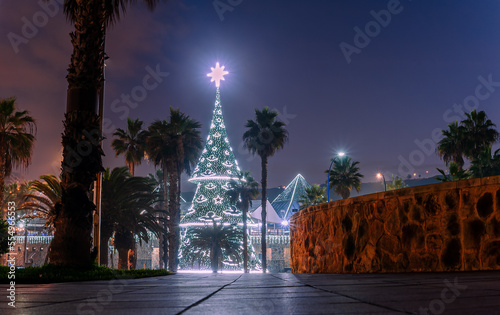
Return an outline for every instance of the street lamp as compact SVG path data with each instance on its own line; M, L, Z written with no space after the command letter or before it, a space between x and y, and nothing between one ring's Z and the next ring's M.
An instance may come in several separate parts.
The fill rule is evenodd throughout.
M326 202L330 202L330 189L329 185L330 179L330 175L331 169L335 160L340 157L342 157L346 154L343 152L339 152L336 157L333 158L329 168L327 180L327 197L328 201Z
M386 186L385 176L381 173L377 173L377 178L382 178L384 183L384 191L387 191Z

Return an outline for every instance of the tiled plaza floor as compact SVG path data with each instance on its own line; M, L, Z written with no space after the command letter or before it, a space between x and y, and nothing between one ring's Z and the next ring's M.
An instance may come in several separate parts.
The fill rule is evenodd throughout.
M500 314L500 272L464 272L458 273L367 274L186 274L144 279L32 285L16 285L16 308L8 307L6 296L8 286L0 285L3 297L0 306L0 314L208 314L212 315L225 314L429 314Z

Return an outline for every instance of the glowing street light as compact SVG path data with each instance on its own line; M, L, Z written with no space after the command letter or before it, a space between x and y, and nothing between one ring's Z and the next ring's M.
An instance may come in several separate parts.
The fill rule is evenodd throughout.
M384 185L384 191L387 191L386 187L386 183L384 175L381 173L377 173L377 178L381 179L379 178L383 179Z
M327 198L329 203L330 201L330 189L329 185L330 179L330 175L331 169L335 160L338 158L342 157L346 154L343 152L339 152L336 157L333 158L329 168L327 180Z
M285 220L281 222L281 225L285 227L288 226L289 222L286 220Z

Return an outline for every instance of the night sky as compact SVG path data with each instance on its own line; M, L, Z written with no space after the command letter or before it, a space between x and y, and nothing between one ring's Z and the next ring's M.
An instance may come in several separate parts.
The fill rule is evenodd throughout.
M461 119L464 100L468 109L477 104L479 110L485 110L491 120L500 126L500 1L450 1L300 1L220 0L218 4L232 10L217 13L212 0L200 1L172 1L160 4L153 14L140 4L133 6L108 33L106 48L107 53L105 109L105 168L125 165L123 156L116 158L110 145L114 128L125 128L127 115L134 119L138 117L148 125L155 119L167 119L170 106L180 109L203 124L202 138L206 139L215 100L215 86L206 75L218 60L229 72L221 88L223 110L230 141L242 170L249 170L260 181L260 160L243 149L241 140L246 120L254 118L254 109L268 106L281 112L280 119L287 123L290 139L285 148L270 159L268 181L270 187L287 184L299 172L311 183L324 183L330 157L340 150L359 162L365 182L375 181L376 172L406 176L414 172L424 177L437 174L436 167L444 168L431 141L436 129L444 129L452 120ZM26 171L16 171L15 176L30 180L47 173L58 174L62 125L66 103L66 70L72 50L69 33L72 29L59 7L51 7L50 18L36 1L10 1L0 1L0 98L16 96L19 109L28 109L38 121L37 140L32 164ZM137 94L147 73L157 69L161 72L158 84L144 95ZM144 162L137 170L136 175L147 175L155 168ZM125 102L122 95L131 95L134 90L139 101ZM26 26L34 17L37 25L34 30ZM184 184L183 191L194 190L194 184Z

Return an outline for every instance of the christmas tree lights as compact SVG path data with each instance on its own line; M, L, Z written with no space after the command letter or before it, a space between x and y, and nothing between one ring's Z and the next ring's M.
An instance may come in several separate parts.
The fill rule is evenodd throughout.
M205 221L201 218L211 215L215 215L221 218L221 223L242 223L242 212L229 202L227 195L230 179L238 180L238 175L241 171L231 148L226 129L222 112L220 93L220 80L224 80L223 76L228 73L217 63L216 67L212 69L212 73L209 74L215 82L217 88L216 93L215 106L209 132L206 143L192 177L189 181L197 185L196 191L193 199L192 206L182 220L182 226L197 225L196 223L201 223Z

